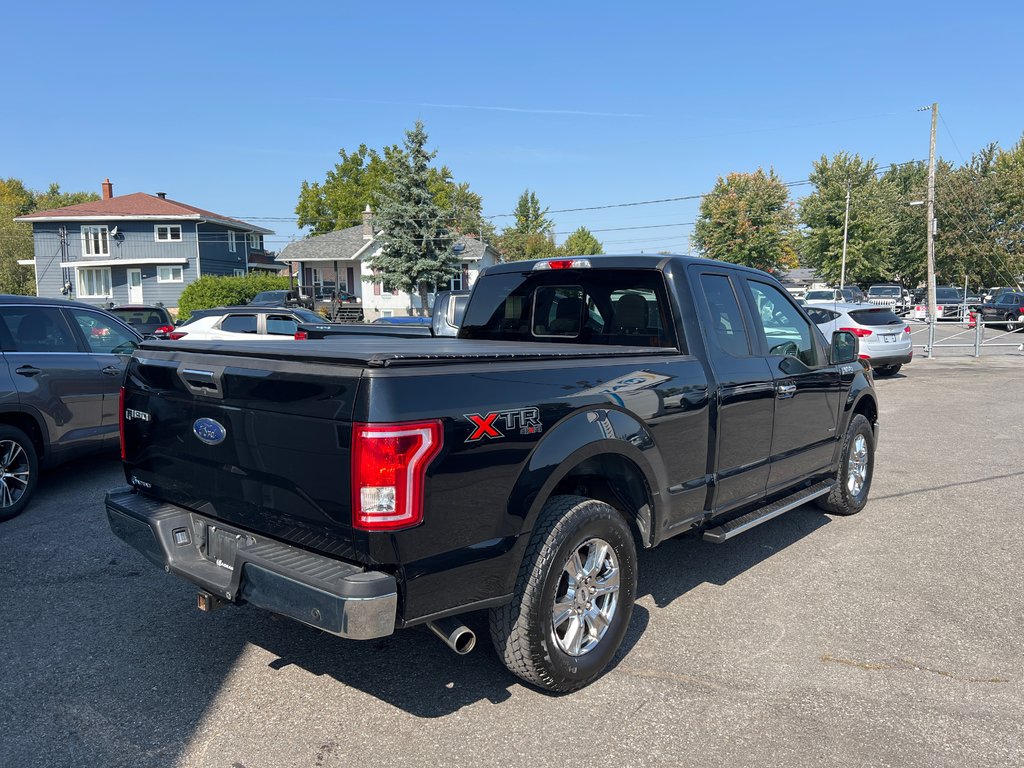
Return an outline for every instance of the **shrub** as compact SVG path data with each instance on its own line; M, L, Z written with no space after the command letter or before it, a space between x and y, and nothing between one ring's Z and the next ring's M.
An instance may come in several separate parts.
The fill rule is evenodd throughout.
M188 285L181 294L178 307L179 320L187 320L195 310L224 306L243 305L251 301L257 293L269 290L282 290L291 288L289 278L255 272L244 276L205 276Z

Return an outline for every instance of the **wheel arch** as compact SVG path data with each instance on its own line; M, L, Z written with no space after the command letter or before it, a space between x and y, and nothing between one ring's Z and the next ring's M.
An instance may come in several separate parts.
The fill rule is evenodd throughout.
M48 443L44 425L42 421L31 413L23 410L9 410L0 412L0 424L6 424L17 428L24 432L31 440L36 451L37 457L40 463L49 458Z
M554 495L577 495L600 500L617 509L629 524L639 547L651 547L659 511L659 488L663 488L664 468L652 436L644 423L628 411L604 408L577 412L556 425L534 449L517 479L509 498L509 512L523 519L522 535L530 533L546 502Z

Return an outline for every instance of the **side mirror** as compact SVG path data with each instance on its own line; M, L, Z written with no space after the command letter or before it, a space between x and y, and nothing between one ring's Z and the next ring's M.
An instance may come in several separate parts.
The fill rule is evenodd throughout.
M859 348L859 342L857 337L852 333L848 331L835 331L832 335L830 353L830 364L834 365L854 362L858 360Z

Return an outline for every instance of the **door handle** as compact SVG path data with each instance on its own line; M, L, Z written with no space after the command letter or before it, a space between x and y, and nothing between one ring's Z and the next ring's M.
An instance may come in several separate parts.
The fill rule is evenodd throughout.
M33 366L28 365L24 365L18 368L17 368L15 372L20 375L28 377L32 377L41 374L42 370Z
M777 387L777 394L779 399L783 399L792 397L795 395L797 388L795 384L779 384Z
M105 374L113 376L120 375L123 371L119 366L113 365L108 365L101 370Z

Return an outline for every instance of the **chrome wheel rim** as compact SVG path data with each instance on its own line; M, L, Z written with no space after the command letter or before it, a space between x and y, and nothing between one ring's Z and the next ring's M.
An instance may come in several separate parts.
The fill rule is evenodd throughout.
M22 497L27 489L30 475L30 468L27 454L22 446L18 442L11 440L1 440L0 445L0 507L7 508L16 504Z
M620 583L620 571L617 557L612 546L602 539L592 538L579 545L572 553L563 567L556 590L552 612L552 631L555 643L562 652L573 657L580 657L592 651L604 638L617 612Z
M868 470L868 450L866 438L861 433L854 436L848 459L847 488L851 496L857 497L861 492L867 480Z

